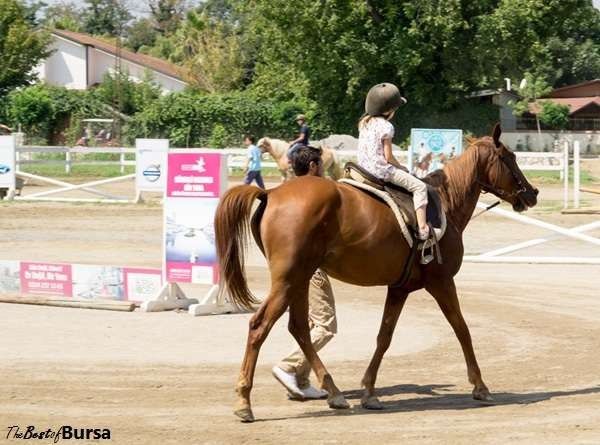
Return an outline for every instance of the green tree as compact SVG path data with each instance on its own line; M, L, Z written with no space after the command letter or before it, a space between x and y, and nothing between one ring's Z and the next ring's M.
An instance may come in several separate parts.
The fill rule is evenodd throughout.
M104 103L108 105L113 105L117 92L117 88L120 88L121 102L121 112L127 115L132 115L150 106L151 102L159 98L161 92L160 87L153 83L151 76L147 74L143 82L135 82L130 79L127 72L122 72L118 84L116 76L106 73L102 81L94 91L94 94Z
M83 15L83 20L84 30L88 33L98 35L118 36L125 25L132 17L120 0L85 0L86 6Z
M187 79L192 87L209 93L230 91L241 87L244 75L244 57L241 47L241 43L238 35L234 33L228 33L222 22L211 22L206 14L201 15L191 10L188 14L185 22L173 40L179 50L175 55L186 69Z
M568 106L550 101L541 101L541 109L539 113L539 119L543 124L551 129L556 129L561 130L565 129L568 123L569 119L570 110Z
M48 6L44 10L44 16L42 22L46 27L79 32L83 30L83 25L81 21L82 12L74 3L64 2Z
M520 116L529 111L530 111L531 105L537 103L538 99L549 93L552 89L548 83L544 79L537 77L530 73L526 73L524 78L520 83L518 90L521 99L515 102L511 102L514 114ZM539 137L541 138L541 130L539 112L535 114L536 123Z
M34 69L42 60L49 56L50 52L47 47L49 40L48 34L35 29L26 19L24 9L18 0L0 0L0 54L2 54L2 63L0 67L0 96L14 88L28 84L35 78Z
M139 18L132 23L128 28L125 44L128 48L136 52L143 52L147 51L155 45L158 35L159 35L155 29L152 21L148 18Z
M162 34L168 35L174 33L184 17L185 3L183 0L149 0L148 6L149 6L151 13L152 21L156 30Z
M524 72L529 72L555 86L559 86L589 79L585 70L579 69L577 74L573 73L574 65L584 51L598 52L600 45L600 11L594 8L591 0L501 0L496 7L480 19L478 32L474 41L478 60L482 67L492 78L499 79L503 77L520 78Z

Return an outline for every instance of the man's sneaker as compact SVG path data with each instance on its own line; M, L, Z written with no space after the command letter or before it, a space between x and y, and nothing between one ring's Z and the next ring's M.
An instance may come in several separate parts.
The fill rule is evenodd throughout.
M306 388L302 388L301 390L305 399L320 399L325 398L328 396L328 392L324 390L316 388L311 385Z
M304 399L304 395L302 391L298 386L295 374L286 372L277 366L272 367L272 374L284 387L292 397L302 400Z

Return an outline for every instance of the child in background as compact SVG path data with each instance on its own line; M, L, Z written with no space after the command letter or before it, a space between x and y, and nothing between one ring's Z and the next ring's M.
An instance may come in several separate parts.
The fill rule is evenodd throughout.
M261 173L261 151L255 144L255 137L251 135L244 135L244 143L248 148L246 162L244 169L245 174L244 183L248 185L255 181L258 186L263 189L265 188Z
M429 227L426 220L427 190L425 183L408 173L392 154L392 139L394 135L394 127L389 121L393 118L395 111L406 102L395 85L388 83L382 83L371 88L367 96L365 107L366 115L359 121L358 164L370 173L382 180L396 184L411 192L412 192L417 221L419 228L418 238L423 240L429 238Z

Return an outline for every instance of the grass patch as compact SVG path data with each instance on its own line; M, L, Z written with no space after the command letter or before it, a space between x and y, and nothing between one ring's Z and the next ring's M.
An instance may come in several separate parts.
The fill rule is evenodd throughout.
M64 166L60 165L39 165L31 164L22 166L21 170L25 172L42 176L65 178L70 177L108 178L120 176L127 174L135 173L135 166L124 166L124 173L121 173L119 165L108 165L104 166L92 165L72 165L70 174L65 172Z
M562 184L563 180L560 177L560 172L556 171L526 171L525 174L528 179L534 182L541 184ZM599 182L600 180L588 172L584 170L580 170L580 180L581 184L591 184ZM572 182L574 171L572 167L570 167L569 172L569 178L570 182Z

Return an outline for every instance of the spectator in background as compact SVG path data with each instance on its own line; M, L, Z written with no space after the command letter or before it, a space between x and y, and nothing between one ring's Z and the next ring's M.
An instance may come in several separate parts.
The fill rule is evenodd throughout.
M244 183L248 185L255 181L260 188L264 189L265 187L261 174L261 151L255 144L255 137L252 135L244 135L244 143L248 148L246 162L244 169L245 174Z

